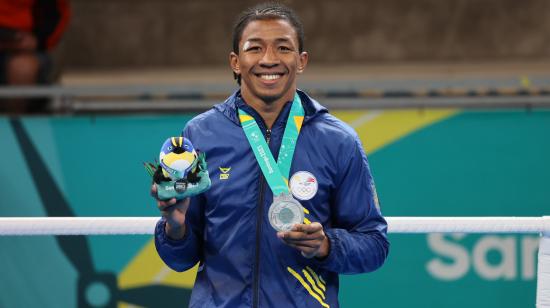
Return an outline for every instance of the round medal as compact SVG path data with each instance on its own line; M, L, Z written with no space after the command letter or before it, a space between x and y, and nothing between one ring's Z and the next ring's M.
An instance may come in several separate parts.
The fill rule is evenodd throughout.
M303 223L304 217L304 212L302 207L300 203L289 194L282 194L278 196L275 196L273 202L270 207L268 213L270 223L273 228L278 231L290 231L294 224L299 224Z

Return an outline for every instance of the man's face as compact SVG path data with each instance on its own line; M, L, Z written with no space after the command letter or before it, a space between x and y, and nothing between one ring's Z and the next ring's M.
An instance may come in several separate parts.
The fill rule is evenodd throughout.
M306 52L299 53L299 46L296 31L285 19L253 20L245 27L239 45L239 54L230 53L230 61L233 71L241 76L241 92L244 97L249 97L253 99L258 99L268 104L283 99L287 101L292 100L296 87L296 75L304 71L308 57Z

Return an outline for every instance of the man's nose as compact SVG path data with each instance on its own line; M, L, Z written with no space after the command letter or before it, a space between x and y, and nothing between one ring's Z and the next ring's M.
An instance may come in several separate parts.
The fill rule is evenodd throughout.
M266 67L272 67L277 65L281 62L280 61L276 52L275 48L269 47L268 47L260 60L259 64Z

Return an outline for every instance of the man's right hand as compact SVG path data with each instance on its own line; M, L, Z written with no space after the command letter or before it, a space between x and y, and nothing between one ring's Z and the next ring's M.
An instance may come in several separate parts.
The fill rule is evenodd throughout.
M190 199L186 198L179 201L175 198L167 200L159 200L157 193L157 186L154 182L151 187L151 194L157 201L157 206L161 213L162 217L166 219L166 224L165 231L168 237L175 240L178 240L183 238L185 234L185 216L190 203Z

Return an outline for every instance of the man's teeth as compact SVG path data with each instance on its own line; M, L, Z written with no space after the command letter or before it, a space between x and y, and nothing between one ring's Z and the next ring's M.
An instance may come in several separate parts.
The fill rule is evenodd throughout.
M263 79L270 80L272 80L277 79L281 77L282 76L278 74L274 74L268 75L263 74L259 76Z

